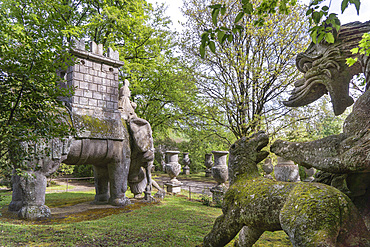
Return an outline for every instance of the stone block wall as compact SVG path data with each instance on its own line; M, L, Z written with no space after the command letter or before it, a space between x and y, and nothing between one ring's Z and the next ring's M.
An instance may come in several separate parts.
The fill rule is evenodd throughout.
M82 41L75 41L74 46L71 50L71 53L75 56L77 60L75 65L69 67L62 75L66 79L67 85L74 88L74 94L71 99L72 112L79 115L85 115L102 119L120 119L120 114L118 110L118 101L119 91L118 87L119 81L118 68L123 65L123 61L119 61L119 53L110 48L109 47L106 56L103 55L103 45L97 45L93 42L90 43L90 51L85 51L85 43Z

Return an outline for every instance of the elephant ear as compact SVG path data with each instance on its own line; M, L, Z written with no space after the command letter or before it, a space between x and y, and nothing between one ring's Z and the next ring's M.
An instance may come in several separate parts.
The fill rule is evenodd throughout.
M153 147L153 142L151 126L150 126L149 122L143 119L139 118L130 119L129 124L132 139L140 151L141 152L146 152L152 149Z

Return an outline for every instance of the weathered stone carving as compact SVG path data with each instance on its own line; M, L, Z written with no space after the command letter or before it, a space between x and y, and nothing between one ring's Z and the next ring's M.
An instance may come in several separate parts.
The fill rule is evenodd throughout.
M299 173L299 169L297 165L292 161L290 160L286 160L282 157L278 157L277 159L277 163L274 169L274 173L276 181L292 182L296 182L300 180Z
M119 98L118 107L121 112L121 118L125 120L128 120L132 118L137 118L137 116L135 112L136 107L137 107L136 103L135 103L130 100L131 94L129 87L129 82L128 80L124 80L124 83L119 92Z
M212 175L213 177L218 183L217 187L224 187L225 185L224 183L227 181L228 177L227 159L228 151L212 151L214 158L214 165L211 170L212 170Z
M230 147L229 166L230 186L225 195L222 207L223 214L217 218L211 231L204 239L204 247L224 246L235 237L240 230L239 246L252 246L265 231L285 230L294 246L368 246L370 234L356 208L349 198L338 190L330 186L317 183L293 183L273 181L267 178L261 177L258 171L257 164L267 157L269 153L261 150L269 141L268 136L263 132L259 132L248 138L244 137L240 139Z
M150 200L151 182L150 170L154 156L153 142L149 123L145 120L137 118L133 110L135 106L129 100L130 93L127 80L119 94L118 92L118 68L124 64L119 59L119 53L108 48L108 56L103 56L103 46L90 42L91 52L85 51L84 41L77 41L71 51L78 61L75 65L69 67L67 71L60 71L59 75L66 81L61 82L61 87L74 87L74 95L67 99L62 99L66 104L70 117L68 121L77 131L76 135L65 140L52 140L42 146L42 140L36 143L35 151L36 156L27 160L25 175L21 176L14 174L13 183L13 197L8 210L18 212L20 217L31 219L46 217L50 217L50 209L44 204L45 200L46 177L56 170L61 162L71 165L94 164L94 170L96 194L95 203L109 203L113 205L123 206L131 203L125 195L128 179L133 188L137 189L134 193L142 192L142 187L145 187L146 199ZM27 143L22 148L26 148L31 144ZM141 170L146 167L146 174ZM120 102L117 101L120 94ZM46 152L47 149L52 151Z
M212 176L212 172L211 169L213 165L212 156L212 154L211 153L207 153L206 155L205 153L205 167L206 165L205 177L209 177Z
M168 163L166 165L166 171L169 176L170 176L171 180L164 184L167 186L167 192L171 192L176 193L181 192L181 186L182 184L176 177L180 174L181 170L181 166L178 162L178 157L179 151L166 151L167 159Z
M214 158L214 165L211 169L213 178L217 181L218 184L214 187L209 190L212 192L212 198L213 202L220 203L222 202L222 199L227 188L225 184L228 178L227 156L229 152L227 151L212 151Z
M343 126L343 133L311 142L297 143L278 140L271 146L271 151L278 155L291 160L308 168L313 167L322 171L315 177L320 177L329 184L333 185L349 195L360 211L369 229L370 229L370 102L369 78L370 68L369 57L362 55L358 57L359 62L349 68L345 63L345 59L351 55L350 50L357 46L363 34L370 31L370 21L364 23L358 22L350 23L342 26L339 32L337 41L333 44L322 42L318 44L313 44L303 53L298 55L296 62L298 69L304 73L304 78L296 82L292 95L285 104L289 106L297 106L306 105L318 99L325 93L329 92L335 114L339 115L354 102L348 93L350 80L353 76L359 73L363 72L367 80L366 91L359 98L353 106L352 112L346 119Z
M183 174L188 175L190 174L190 167L191 161L189 157L189 153L188 152L184 152L183 155Z

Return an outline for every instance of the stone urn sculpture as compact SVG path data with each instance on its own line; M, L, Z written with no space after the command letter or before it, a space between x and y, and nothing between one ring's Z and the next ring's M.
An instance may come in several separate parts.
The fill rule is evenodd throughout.
M277 162L277 164L274 169L275 170L274 174L277 181L291 182L295 182L300 181L298 164L297 166L293 161L289 160L285 160L284 158L280 157L278 157Z
M170 176L171 180L165 184L167 187L167 192L177 193L181 191L181 187L182 183L175 178L180 174L181 170L181 166L178 162L179 156L178 158L179 151L166 151L167 159L168 163L166 165L166 171L169 176Z
M189 166L191 162L189 157L189 153L188 152L184 152L183 155L183 174L188 175L190 174L190 168Z
M265 159L264 164L262 166L263 171L267 174L264 175L264 177L269 179L273 179L272 175L270 174L272 173L274 168L272 163L271 159Z
M217 203L220 203L227 188L226 189L225 182L227 181L228 177L227 156L229 152L227 151L212 151L214 158L214 165L211 170L212 170L212 174L213 178L218 182L217 186L213 187L211 191L213 195L213 201Z
M206 165L205 177L210 177L212 176L212 172L211 169L213 165L212 156L212 154L211 153L207 153L206 155L205 153L205 167Z
M314 179L314 174L316 173L316 169L312 167L308 169L304 167L304 170L306 174L306 178L302 181L305 182L312 182Z

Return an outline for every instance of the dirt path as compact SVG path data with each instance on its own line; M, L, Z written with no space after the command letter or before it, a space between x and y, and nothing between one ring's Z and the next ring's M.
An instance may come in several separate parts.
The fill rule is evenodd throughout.
M187 191L191 190L192 193L210 194L210 189L217 184L215 181L211 181L207 182L182 178L177 178L182 184L182 189ZM68 191L88 191L94 189L94 184L85 180L78 180L68 179ZM168 175L162 175L158 176L155 176L154 179L159 185L160 187L165 189L165 183L169 181L170 179ZM53 179L57 184L65 186L67 185L67 179ZM67 191L66 189L54 190L52 188L47 192L49 193L62 192Z
M181 189L189 191L190 189L192 193L199 193L204 194L211 195L210 189L218 184L217 183L216 181L212 182L207 182L194 180L181 178L177 178L182 184ZM169 176L157 176L153 179L163 188L165 187L164 184L170 180Z

